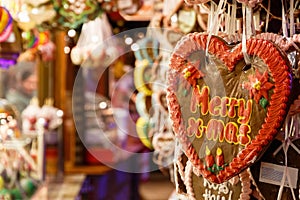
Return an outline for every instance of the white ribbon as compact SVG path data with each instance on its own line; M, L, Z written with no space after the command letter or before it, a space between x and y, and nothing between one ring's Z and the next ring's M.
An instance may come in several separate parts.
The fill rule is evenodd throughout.
M288 151L289 147L292 142L290 138L294 133L293 134L294 128L293 129L294 124L294 120L292 116L291 121L289 117L287 117L285 121L285 130L284 132L285 136L284 141L282 145L285 157L285 166L283 175L278 193L278 195L277 200L281 200L284 186L287 177L289 187L291 191L293 199L293 200L297 200L296 199L293 188L291 182L291 178L288 169Z
M228 13L225 14L225 31L223 31L227 34L229 34L230 30L231 16L231 6L232 5L228 4Z
M236 14L237 10L237 5L236 0L233 0L232 11L230 22L229 31L229 35L232 35L236 33L236 28L237 30L236 24L237 18Z
M244 56L244 58L246 65L252 64L249 56L247 53L247 51L246 40L251 37L253 31L252 30L252 9L244 4L242 4L243 23L243 27L242 42L242 52Z
M294 0L290 0L290 13L289 11L290 17L290 36L291 38L294 34L294 28L295 30L294 23Z
M266 18L265 31L266 33L268 29L269 20L270 16L270 4L271 6L270 0L268 0L268 5Z
M282 6L282 24L283 36L287 38L288 36L287 26L287 22L285 14L285 10L284 3L283 1L285 0L281 0Z
M212 1L210 15L211 16L210 21L208 28L208 33L209 33L206 46L206 58L208 55L208 49L211 38L211 36L217 34L219 28L220 22L219 13L220 15L221 11L226 4L227 0L220 0L216 11L214 11L214 4Z
M226 14L225 21L225 33L229 35L230 36L235 34L236 32L236 11L237 9L236 2L237 1L233 0L232 5L228 4L228 13Z
M291 141L289 136L293 135L294 134L293 131L294 121L292 116L291 121L290 123L288 116L285 122L285 138L283 144L283 149L285 157L285 168L282 180L281 182L277 200L281 200L282 195L283 191L284 185L286 178L288 179L289 187L290 189L294 200L296 200L295 194L291 184L291 179L290 175L288 171L287 161L288 157L288 149L292 141ZM285 14L284 0L281 0L282 6L282 22L283 36L288 39L287 22ZM291 5L289 6L291 7L290 12L290 37L292 37L293 33L293 29L292 27L294 23L291 22L294 21L293 16L291 17L291 13L293 15L293 4L294 4L293 0L290 0Z

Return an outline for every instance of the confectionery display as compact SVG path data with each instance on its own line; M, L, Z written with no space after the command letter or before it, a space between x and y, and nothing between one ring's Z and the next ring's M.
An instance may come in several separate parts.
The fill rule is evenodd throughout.
M0 134L1 141L0 150L1 159L0 162L0 197L4 199L26 199L31 197L39 187L39 185L43 179L43 166L40 159L42 146L41 148L40 137L37 135L32 135L29 137L25 137L21 132L20 121L20 117L14 106L4 99L1 99L0 104L1 115Z
M138 192L140 182L146 183L152 171L157 171L167 178L174 191L168 200L300 200L300 166L299 162L300 146L299 136L300 94L300 0L292 0L96 0L62 0L58 1L42 0L0 0L0 199L44 199L38 195L46 189L49 194L54 192L48 188L53 179L62 183L69 174L84 174L85 180L76 199L119 199L119 191L123 199L145 199ZM123 181L121 185L105 183L100 179L107 176L116 182ZM116 177L109 172L123 172Z
M186 161L186 157L182 155L178 160L175 168L178 172L175 178L175 182L177 189L178 187L179 194L186 196L189 199L225 199L247 199L254 198L257 193L257 188L253 187L251 174L249 170L245 170L238 175L220 184L212 183L203 177L196 168L194 168L190 161ZM196 185L200 187L196 191Z
M178 158L175 170L177 175L177 193L187 195L189 199L203 199L221 198L221 192L215 193L204 193L207 184L201 183L200 178L208 179L209 183L217 185L228 183L230 179L247 171L248 175L248 188L241 191L249 191L233 198L234 199L273 199L277 197L285 199L298 199L297 183L299 175L297 169L293 179L294 189L290 186L292 182L287 183L291 176L287 170L286 183L282 182L285 175L278 177L279 183L263 181L261 176L275 176L263 170L276 170L276 166L265 164L261 159L271 159L266 153L272 149L273 142L284 126L289 126L295 135L297 124L293 123L288 125L284 124L291 104L292 113L295 114L298 93L296 89L299 84L298 69L298 34L293 35L289 38L273 33L264 33L248 37L244 26L241 34L228 35L226 31L222 33L214 32L214 26L205 33L191 33L184 36L177 44L170 57L167 96L169 112L175 136L181 144L186 165L182 163L183 158ZM288 147L292 148L297 152L296 140L289 138L282 141L281 148L285 151L286 161L295 157L287 152ZM282 93L276 99L276 83L279 79L283 82L280 86ZM247 6L253 7L262 2L240 2ZM280 96L282 106L272 106L272 100L278 101ZM278 74L286 74L281 78L276 79L276 70L286 70ZM271 62L278 62L282 64L274 64L274 72L271 68ZM268 184L275 184L274 189L269 190ZM193 171L191 175L186 175L183 171ZM237 108L231 104L233 99L236 103ZM219 24L219 19L215 18L215 22ZM224 199L232 198L225 195ZM196 4L201 2L187 2ZM254 176L252 168L256 170ZM282 165L283 161L277 161ZM198 179L197 186L195 180ZM245 124L248 128L244 129Z
M249 69L245 70L246 64L238 61L243 59L240 45L229 51L228 47L218 38L212 36L208 51L211 57L205 55L207 35L201 34L190 34L182 39L180 44L174 52L171 58L170 67L175 70L174 77L169 76L170 87L168 93L169 106L175 132L182 141L187 155L191 161L201 171L204 177L215 183L220 183L237 174L244 169L255 160L274 137L284 118L291 86L291 82L289 68L281 54L271 42L253 39L247 41L247 53L259 60L253 60ZM229 153L224 153L231 148ZM281 83L276 83L277 79ZM190 101L190 105L185 104Z

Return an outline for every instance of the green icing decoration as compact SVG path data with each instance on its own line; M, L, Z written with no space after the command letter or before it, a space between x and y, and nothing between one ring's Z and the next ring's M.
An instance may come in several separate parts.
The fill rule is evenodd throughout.
M229 164L224 164L223 166L219 166L216 164L215 163L212 167L208 167L206 166L208 171L209 171L215 174L218 174L218 172L224 170L224 168Z
M269 104L268 100L263 97L263 98L260 99L259 104L265 109L268 105Z

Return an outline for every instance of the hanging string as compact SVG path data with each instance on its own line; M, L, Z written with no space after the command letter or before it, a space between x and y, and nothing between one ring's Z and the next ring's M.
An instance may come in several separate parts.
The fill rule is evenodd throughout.
M227 14L222 12L220 15L220 16L219 20L220 24L225 24L226 25L227 17L228 15ZM225 30L226 26L220 26L219 25L219 29L221 32L225 32L226 28Z
M291 182L291 178L288 169L288 151L289 147L292 142L290 139L291 135L292 137L293 135L294 118L287 117L284 124L285 128L284 135L283 148L284 153L285 157L285 166L283 175L280 186L277 200L281 200L286 179L286 177L288 181L288 185L290 189L292 194L293 200L297 200L296 199L293 188Z
M281 0L282 6L282 27L283 35L286 39L288 37L287 24L287 22L285 14L285 8L284 3L283 1L285 0Z
M231 5L228 4L228 13L225 13L224 16L225 19L223 20L225 21L224 32L227 34L229 34L229 30L230 32L229 27L230 21L231 9Z
M290 18L290 24L289 22L290 28L289 26L290 30L290 35L289 37L285 36L286 38L289 42L296 50L298 52L300 52L300 50L298 46L293 40L293 38L295 31L294 14L294 0L290 0L290 12L289 10ZM286 28L286 35L288 31L287 30L287 25Z
M294 124L293 117L290 123L289 118L287 118L285 124L285 138L283 143L283 147L285 158L285 167L283 177L281 182L277 200L280 200L282 196L283 192L283 190L286 178L288 179L288 183L294 200L296 200L295 194L291 184L291 178L288 169L288 165L287 161L288 157L288 149L290 145L292 142L289 137L290 135L291 137ZM285 8L283 0L281 1L282 5L282 26L283 36L289 40L290 41L292 41L288 37L287 22L285 14ZM293 34L292 27L290 27L290 36L292 37ZM290 13L294 12L293 11L293 6L291 5ZM290 26L293 26L293 23L290 21ZM294 20L293 19L293 17L290 16L290 20ZM290 3L294 4L293 0L291 0Z
M212 35L216 35L218 31L220 22L220 18L219 15L223 9L227 2L227 0L220 0L216 12L214 9L214 4L212 4L210 13L211 17L210 22L208 29L208 33L209 33L206 46L206 58L208 55L208 49L211 38Z
M210 9L208 13L208 18L207 27L207 31L210 32L210 28L212 23L213 23L213 15L215 11L215 5L213 2L210 7Z
M236 33L236 27L237 15L236 17L237 13L236 15L237 9L237 4L236 0L233 0L232 9L232 13L230 18L229 34L232 35Z
M293 37L295 33L295 29L294 16L294 0L290 0L290 25L289 29L290 27L290 34L289 38L287 38L288 40L291 44L297 51L298 52L300 52L300 50L297 44L295 44L294 40L293 42Z
M294 26L294 0L290 0L290 9L289 13L290 17L290 36L291 38L294 34L295 27Z
M271 6L270 0L268 0L268 5L266 18L265 31L266 33L268 31L268 27L270 18L270 4Z
M242 43L242 52L244 56L244 58L246 65L250 65L251 63L251 61L249 56L247 52L247 48L246 43L247 38L250 37L249 34L249 29L251 29L251 25L249 27L249 22L246 22L253 19L249 18L248 13L248 11L246 15L246 10L247 8L245 4L243 4L242 7L243 22L243 26ZM251 24L251 20L250 22Z

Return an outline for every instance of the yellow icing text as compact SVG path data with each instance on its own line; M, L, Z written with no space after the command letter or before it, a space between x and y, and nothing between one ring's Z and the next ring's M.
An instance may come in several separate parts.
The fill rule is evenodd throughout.
M190 109L192 113L196 113L198 109L201 115L202 116L209 115L213 117L205 125L201 117L197 118L191 117L188 119L187 126L187 133L189 137L196 136L198 139L204 136L209 140L224 142L237 145L246 145L251 142L251 137L249 136L251 129L248 124L250 120L252 111L252 107L253 101L251 100L240 99L229 97L223 97L215 96L211 98L209 97L210 91L208 86L204 86L201 90L199 85L193 89L192 93ZM227 117L231 120L225 124L223 120L219 118ZM218 119L214 119L214 117L218 117Z

